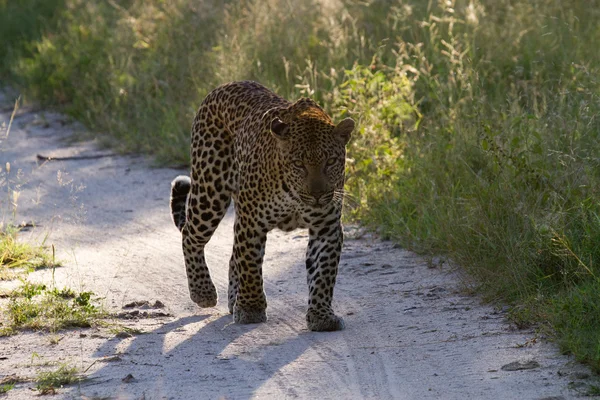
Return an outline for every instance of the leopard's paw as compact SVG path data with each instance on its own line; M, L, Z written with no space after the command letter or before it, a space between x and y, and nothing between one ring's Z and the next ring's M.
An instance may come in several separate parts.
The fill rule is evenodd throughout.
M343 319L335 315L332 311L328 310L323 310L309 309L306 317L307 321L308 329L312 331L335 331L342 330L346 327Z
M213 286L208 288L193 288L195 289L190 288L190 297L192 301L202 308L208 308L213 307L217 305L218 297L216 289L213 284Z
M265 308L251 308L241 307L236 303L233 307L234 323L245 324L262 323L267 321L267 316Z

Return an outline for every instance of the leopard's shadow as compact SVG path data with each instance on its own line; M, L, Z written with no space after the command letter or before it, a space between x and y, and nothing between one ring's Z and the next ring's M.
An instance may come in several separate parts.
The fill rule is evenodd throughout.
M107 395L128 398L144 398L210 398L253 398L255 391L276 375L281 368L295 360L311 346L311 341L306 332L299 332L283 338L279 334L275 341L264 344L238 342L244 335L259 328L268 332L283 327L272 320L264 324L241 325L232 323L232 316L227 313L205 324L193 334L188 334L193 327L211 316L207 315L193 315L174 320L150 332L127 339L114 338L104 343L95 353L96 358L119 355L117 362L107 362L79 387L80 394L88 396ZM122 379L131 373L134 379L125 384ZM190 397L193 393L204 393L199 397ZM286 388L291 396L294 388ZM105 387L112 387L109 391L104 391Z

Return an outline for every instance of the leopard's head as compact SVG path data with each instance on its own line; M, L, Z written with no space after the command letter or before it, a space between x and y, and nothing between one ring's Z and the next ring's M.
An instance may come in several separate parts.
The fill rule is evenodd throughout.
M277 141L284 184L284 189L288 189L294 197L300 200L305 204L316 207L323 207L329 204L334 199L341 200L343 191L346 151L345 147L355 126L354 120L347 118L334 126L330 118L313 100L303 98L285 109L280 110L269 118L269 128L271 133Z

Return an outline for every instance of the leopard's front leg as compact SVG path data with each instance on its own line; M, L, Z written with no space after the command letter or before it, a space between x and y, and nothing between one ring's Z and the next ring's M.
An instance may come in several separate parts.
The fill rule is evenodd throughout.
M306 258L307 278L309 289L309 295L307 317L308 328L312 331L333 331L345 329L343 319L335 315L331 305L343 240L343 234L341 225L338 218L329 225L314 227L309 228L309 241Z
M238 210L236 206L235 235L233 253L230 265L230 272L229 305L234 317L234 322L244 324L266 322L267 318L266 310L267 304L263 287L262 266L264 255L266 239L266 232L262 229L254 218L250 216L237 214Z

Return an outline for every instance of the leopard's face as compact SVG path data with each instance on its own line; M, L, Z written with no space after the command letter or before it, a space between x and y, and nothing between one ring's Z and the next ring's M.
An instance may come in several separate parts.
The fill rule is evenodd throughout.
M336 199L341 200L343 190L346 152L345 148L354 127L354 122L348 118L336 126L329 121L309 115L299 117L287 124L278 119L272 121L271 130L278 140L282 170L285 183L294 197L298 199L304 204L315 207L324 207Z

